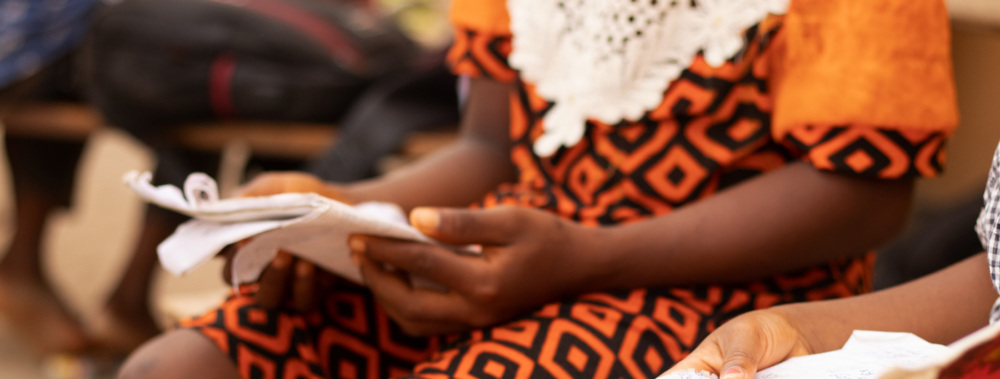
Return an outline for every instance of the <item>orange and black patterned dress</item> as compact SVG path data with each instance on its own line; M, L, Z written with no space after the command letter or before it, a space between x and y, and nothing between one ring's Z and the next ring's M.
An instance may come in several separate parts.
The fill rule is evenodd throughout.
M489 207L504 204L540 208L588 226L613 225L660 216L790 162L805 161L820 169L884 179L937 175L943 164L943 142L957 122L950 61L948 23L943 2L898 0L793 0L784 16L771 15L745 31L743 50L720 66L712 67L699 55L665 91L661 104L637 121L609 125L589 120L582 141L544 158L533 153L532 143L540 135L543 116L552 105L506 63L511 45L509 19L503 0L454 0L452 17L458 34L449 58L457 73L517 83L517 90L511 94L510 155L519 179L490 192L479 205ZM869 254L739 285L648 288L587 294L546 305L507 324L450 336L419 338L404 335L364 288L338 288L316 312L282 313L256 308L251 297L233 297L217 309L183 325L198 330L232 358L245 378L378 378L414 376L428 378L649 378L663 372L721 323L741 313L782 303L848 296L869 290L873 257Z

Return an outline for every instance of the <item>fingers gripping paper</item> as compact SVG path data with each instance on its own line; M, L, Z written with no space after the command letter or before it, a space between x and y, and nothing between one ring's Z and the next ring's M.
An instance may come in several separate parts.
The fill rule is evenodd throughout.
M424 242L434 242L409 225L403 212L393 204L370 202L352 206L312 193L291 193L260 197L219 199L216 182L210 176L200 173L192 173L185 182L183 191L172 185L152 186L150 173L128 172L123 179L142 199L160 206L193 217L159 245L157 251L160 262L171 273L179 275L189 271L215 256L226 246L250 237L255 237L237 252L233 260L231 275L234 283L254 282L280 249L313 262L322 268L355 282L361 283L360 273L350 260L347 237L352 234L362 234Z

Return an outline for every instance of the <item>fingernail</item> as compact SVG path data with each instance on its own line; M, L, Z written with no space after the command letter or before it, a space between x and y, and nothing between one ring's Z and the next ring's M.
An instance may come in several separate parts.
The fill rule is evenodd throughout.
M410 221L412 225L418 229L426 231L431 231L436 230L440 222L440 212L432 208L415 208L410 215Z
M348 242L350 248L352 252L359 253L364 252L366 248L366 244L361 237L351 237Z
M726 370L725 371L720 379L740 379L744 378L744 372L741 368L737 367L733 367Z

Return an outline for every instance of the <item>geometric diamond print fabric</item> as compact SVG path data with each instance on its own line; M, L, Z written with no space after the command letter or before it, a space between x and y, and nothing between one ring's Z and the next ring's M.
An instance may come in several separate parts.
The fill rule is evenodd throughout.
M934 176L944 168L944 134L939 132L910 133L873 127L865 128L854 126L808 126L792 131L787 137L787 144L802 152L818 168L886 179L921 176Z
M346 285L338 288L320 308L306 313L271 311L254 306L251 286L242 287L243 296L229 298L219 309L183 322L180 327L193 328L210 339L235 362L242 377L258 379L313 378L445 378L462 377L485 378L649 378L659 374L690 351L708 333L727 319L751 310L782 303L830 298L860 292L868 285L865 266L850 262L841 265L807 270L785 276L779 281L760 281L745 288L710 286L690 288L653 288L584 295L542 307L530 315L504 325L448 337L420 338L404 335L379 308L369 292L363 288Z

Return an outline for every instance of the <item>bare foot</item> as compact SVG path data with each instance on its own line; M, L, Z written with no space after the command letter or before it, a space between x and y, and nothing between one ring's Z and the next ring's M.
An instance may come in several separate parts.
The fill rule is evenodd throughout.
M114 354L127 355L148 340L158 335L161 330L147 310L127 312L115 309L111 306L107 306L93 327L94 334L101 350Z
M0 316L6 320L9 330L38 353L44 355L59 353L78 353L92 346L82 326L56 296L49 286L43 283L35 283L0 277Z

